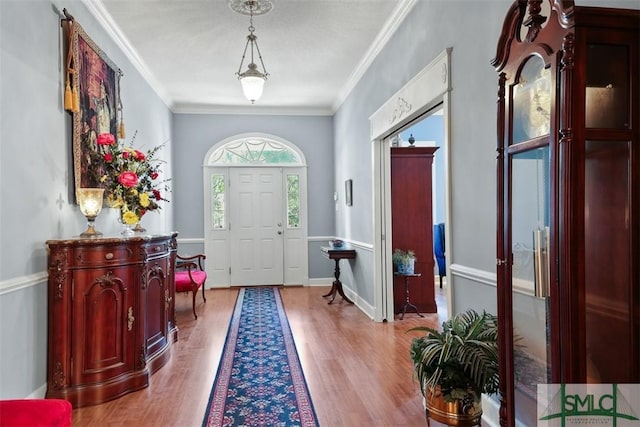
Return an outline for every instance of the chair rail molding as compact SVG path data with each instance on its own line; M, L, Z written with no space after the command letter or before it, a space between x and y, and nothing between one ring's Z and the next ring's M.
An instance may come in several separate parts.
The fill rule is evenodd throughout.
M495 287L497 283L497 277L496 273L478 269L471 267L454 263L449 266L449 271L452 276L460 277L471 280L476 282Z
M45 271L36 273L17 277L3 281L0 281L0 295L6 294L42 284L47 282L48 278L48 273Z

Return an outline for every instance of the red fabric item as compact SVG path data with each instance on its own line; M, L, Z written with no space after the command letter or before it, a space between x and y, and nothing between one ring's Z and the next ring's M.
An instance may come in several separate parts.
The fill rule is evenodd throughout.
M177 292L186 292L192 290L192 284L191 280L187 271L181 271L175 273L175 284ZM206 272L202 271L192 271L191 274L194 280L198 285L198 289L204 283L207 277Z
M70 427L72 424L72 407L70 402L62 399L23 399L19 400L0 400L0 427Z

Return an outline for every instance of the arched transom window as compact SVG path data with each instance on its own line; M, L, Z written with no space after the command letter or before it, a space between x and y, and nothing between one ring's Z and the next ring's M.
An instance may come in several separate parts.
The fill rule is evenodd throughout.
M251 165L303 165L305 161L303 156L296 148L282 141L263 137L246 137L221 144L213 152L209 158L208 164L218 166Z

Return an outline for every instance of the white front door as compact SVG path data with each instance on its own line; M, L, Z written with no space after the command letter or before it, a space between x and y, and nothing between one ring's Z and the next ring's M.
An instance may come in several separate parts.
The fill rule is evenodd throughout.
M230 186L229 191L229 245L230 285L237 286L276 284L284 284L283 234L285 218L283 206L283 173L281 168L248 168L243 167L229 169Z

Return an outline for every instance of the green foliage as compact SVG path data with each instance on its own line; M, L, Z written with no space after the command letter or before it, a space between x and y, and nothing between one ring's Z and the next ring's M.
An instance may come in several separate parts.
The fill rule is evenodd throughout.
M394 266L401 264L408 264L410 259L416 259L414 250L402 250L396 248L392 255L392 262Z
M424 396L428 390L433 391L439 385L445 400L452 401L466 395L473 394L475 400L479 400L481 393L494 394L499 391L497 335L498 337L497 316L487 313L479 314L473 310L468 310L453 317L442 324L442 332L426 327L413 328L408 331L424 331L427 335L412 339L410 355L414 365L414 371Z

